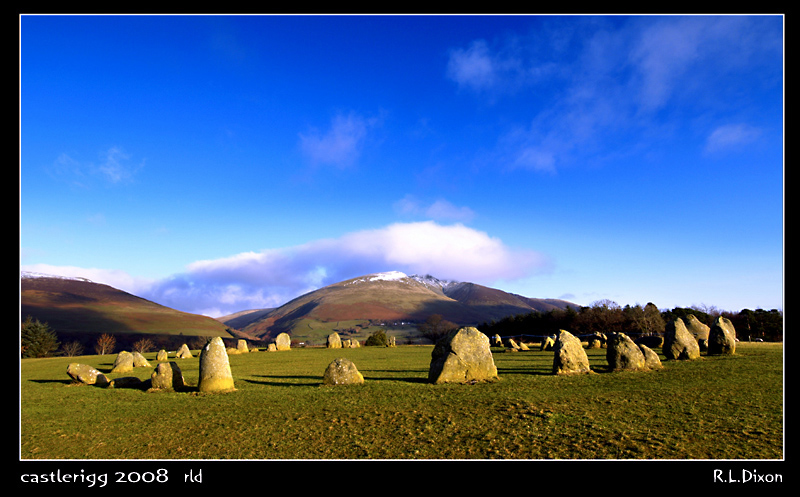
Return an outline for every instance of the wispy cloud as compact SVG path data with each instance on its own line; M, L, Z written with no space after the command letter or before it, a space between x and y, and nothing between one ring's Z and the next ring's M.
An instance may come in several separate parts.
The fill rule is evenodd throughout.
M363 117L353 113L345 115L339 114L333 118L328 129L322 132L315 129L299 134L300 148L312 165L333 165L339 167L346 167L355 163L361 152L369 129L376 124L376 120Z
M469 222L474 218L475 214L473 210L466 206L457 206L448 201L443 199L439 199L429 204L423 203L412 195L407 195L394 204L395 211L404 216L423 217L429 220L440 221L444 221Z
M52 176L73 186L84 188L91 187L93 182L99 179L105 184L119 184L132 181L137 173L144 167L145 161L134 162L131 155L118 146L113 146L100 152L98 162L79 160L67 153L60 154L54 161L49 170Z
M522 97L531 111L528 122L519 121L498 137L496 162L508 168L553 173L565 165L585 159L602 160L597 154L601 147L620 142L616 155L646 146L651 136L663 136L664 130L671 130L670 119L685 112L721 112L735 108L736 103L730 100L747 94L741 85L752 84L753 69L762 59L775 60L764 55L780 49L773 32L762 28L762 19L743 16L666 16L657 20L637 18L578 18L569 30L547 29L548 23L559 24L559 18L546 21L535 32L494 41L478 40L451 51L446 70L448 76L464 90L472 91L482 100L490 89L495 95L502 88L512 104ZM553 96L545 101L536 101L536 89L546 86ZM762 79L775 78L777 73L765 70ZM514 93L506 90L521 88L527 91Z
M707 139L705 149L707 153L712 153L731 150L753 142L761 135L761 130L745 124L729 124L720 126L713 130Z

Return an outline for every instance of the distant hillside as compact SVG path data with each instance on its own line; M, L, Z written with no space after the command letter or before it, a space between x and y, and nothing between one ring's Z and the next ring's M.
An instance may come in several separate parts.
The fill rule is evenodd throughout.
M253 322L265 317L268 313L274 310L274 308L266 308L264 309L255 309L242 311L232 314L215 318L216 319L227 326L234 329L242 329L244 328Z
M143 334L232 337L226 330L226 325L210 317L182 312L166 307L103 284L95 283L85 279L23 273L21 280L21 320L29 316L47 324L59 334Z
M578 306L570 302L554 299L539 299L523 297L475 284L443 281L430 276L409 276L399 272L387 272L368 275L333 284L305 294L278 308L259 314L252 313L238 316L239 324L249 323L241 329L247 334L264 338L274 338L278 333L287 332L293 335L309 334L311 330L323 327L322 323L362 322L374 324L387 323L420 323L433 314L441 314L445 319L460 325L475 325L516 314Z

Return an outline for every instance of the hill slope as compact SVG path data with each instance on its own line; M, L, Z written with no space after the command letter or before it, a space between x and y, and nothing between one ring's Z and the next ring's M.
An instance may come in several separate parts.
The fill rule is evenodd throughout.
M226 325L212 318L178 311L130 294L107 285L80 278L67 278L29 273L23 273L21 280L21 320L29 315L47 324L58 333L75 334L97 333L122 334L126 333L200 336L232 336L226 330Z
M399 272L388 272L368 275L333 284L305 294L259 317L251 314L256 319L243 328L244 333L265 338L273 338L280 332L296 332L301 325L312 327L311 323L325 323L361 320L373 323L390 322L422 322L433 314L440 314L445 319L460 325L474 325L511 315L566 307L570 305L579 307L569 302L552 299L534 299L517 296L503 291L471 283L446 282L429 276L409 276ZM242 316L240 323L246 322L247 316Z

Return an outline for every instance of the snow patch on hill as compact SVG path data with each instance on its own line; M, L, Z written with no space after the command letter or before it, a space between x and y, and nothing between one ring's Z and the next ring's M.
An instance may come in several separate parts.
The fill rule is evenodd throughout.
M38 278L48 278L68 280L80 281L89 282L93 282L87 278L77 277L71 277L56 275L35 272L27 271L21 271L21 278L31 278L29 279Z

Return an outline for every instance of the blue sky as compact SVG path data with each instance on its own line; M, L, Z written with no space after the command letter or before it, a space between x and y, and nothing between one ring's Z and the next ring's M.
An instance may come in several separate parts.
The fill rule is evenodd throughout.
M485 284L531 297L563 298L584 306L605 298L623 305L652 302L661 308L706 305L726 310L783 308L783 16L104 16L21 16L20 21L20 269L89 278L181 310L215 316L246 309L276 306L314 288L364 274L393 270Z

